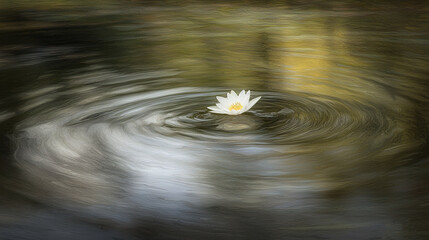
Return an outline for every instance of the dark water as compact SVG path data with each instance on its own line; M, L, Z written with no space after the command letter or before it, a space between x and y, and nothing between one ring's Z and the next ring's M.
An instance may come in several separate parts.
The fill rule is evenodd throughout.
M345 239L428 239L429 212L428 145L429 110L429 5L417 2L298 2L250 2L211 3L202 1L157 3L142 1L110 1L90 3L82 1L24 1L0 4L0 239ZM263 97L248 113L236 116L210 114L206 108L216 102L215 96L226 94L230 90L252 89L252 97Z

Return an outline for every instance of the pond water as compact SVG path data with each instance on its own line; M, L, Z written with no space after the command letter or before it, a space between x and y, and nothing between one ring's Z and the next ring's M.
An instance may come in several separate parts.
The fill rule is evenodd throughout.
M145 1L110 1L91 3L80 1L24 1L1 5L0 10L0 239L116 239L428 239L429 210L428 147L429 113L429 6L418 2L398 3L315 2L295 1L289 3L256 1L211 3L203 1L154 3ZM235 116L213 114L206 108L217 103L216 96L224 96L231 90L251 89L252 97L263 96L249 112Z

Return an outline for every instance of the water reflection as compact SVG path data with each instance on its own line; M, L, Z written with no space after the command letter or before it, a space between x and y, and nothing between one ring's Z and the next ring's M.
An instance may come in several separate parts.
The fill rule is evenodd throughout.
M4 9L8 14L2 17L0 50L2 70L0 117L3 139L0 177L4 217L0 219L0 232L11 238L28 238L27 233L18 233L21 224L33 234L44 236L44 227L54 222L67 224L76 221L82 224L56 231L59 237L70 231L80 231L101 239L111 236L128 239L139 238L162 239L317 239L369 239L373 238L424 239L426 232L421 226L427 224L427 163L428 89L427 72L429 34L424 27L428 20L421 9L412 15L396 10L394 23L386 12L349 6L342 10L301 9L295 5L278 5L262 7L258 5L222 4L152 5L140 3L79 7L73 4L57 8L48 4L27 12L24 6ZM253 89L255 96L264 96L248 113L237 116L211 114L206 108L216 102L215 97L229 90ZM92 228L101 225L114 232L100 232ZM12 219L9 206L20 210Z

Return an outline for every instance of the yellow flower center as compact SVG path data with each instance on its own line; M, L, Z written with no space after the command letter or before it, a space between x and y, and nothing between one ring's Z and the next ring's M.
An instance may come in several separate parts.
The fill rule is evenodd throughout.
M236 110L240 110L244 107L239 103L241 102L237 102L235 103L230 105L229 110L229 111Z

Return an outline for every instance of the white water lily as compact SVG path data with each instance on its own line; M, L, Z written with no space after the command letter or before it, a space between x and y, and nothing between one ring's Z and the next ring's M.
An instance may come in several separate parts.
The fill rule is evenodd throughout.
M208 107L212 113L222 114L235 115L241 114L247 111L257 103L261 97L260 96L255 98L250 101L250 90L248 91L242 90L238 96L232 89L231 92L227 94L227 98L222 97L218 96L216 97L219 102L214 106Z

